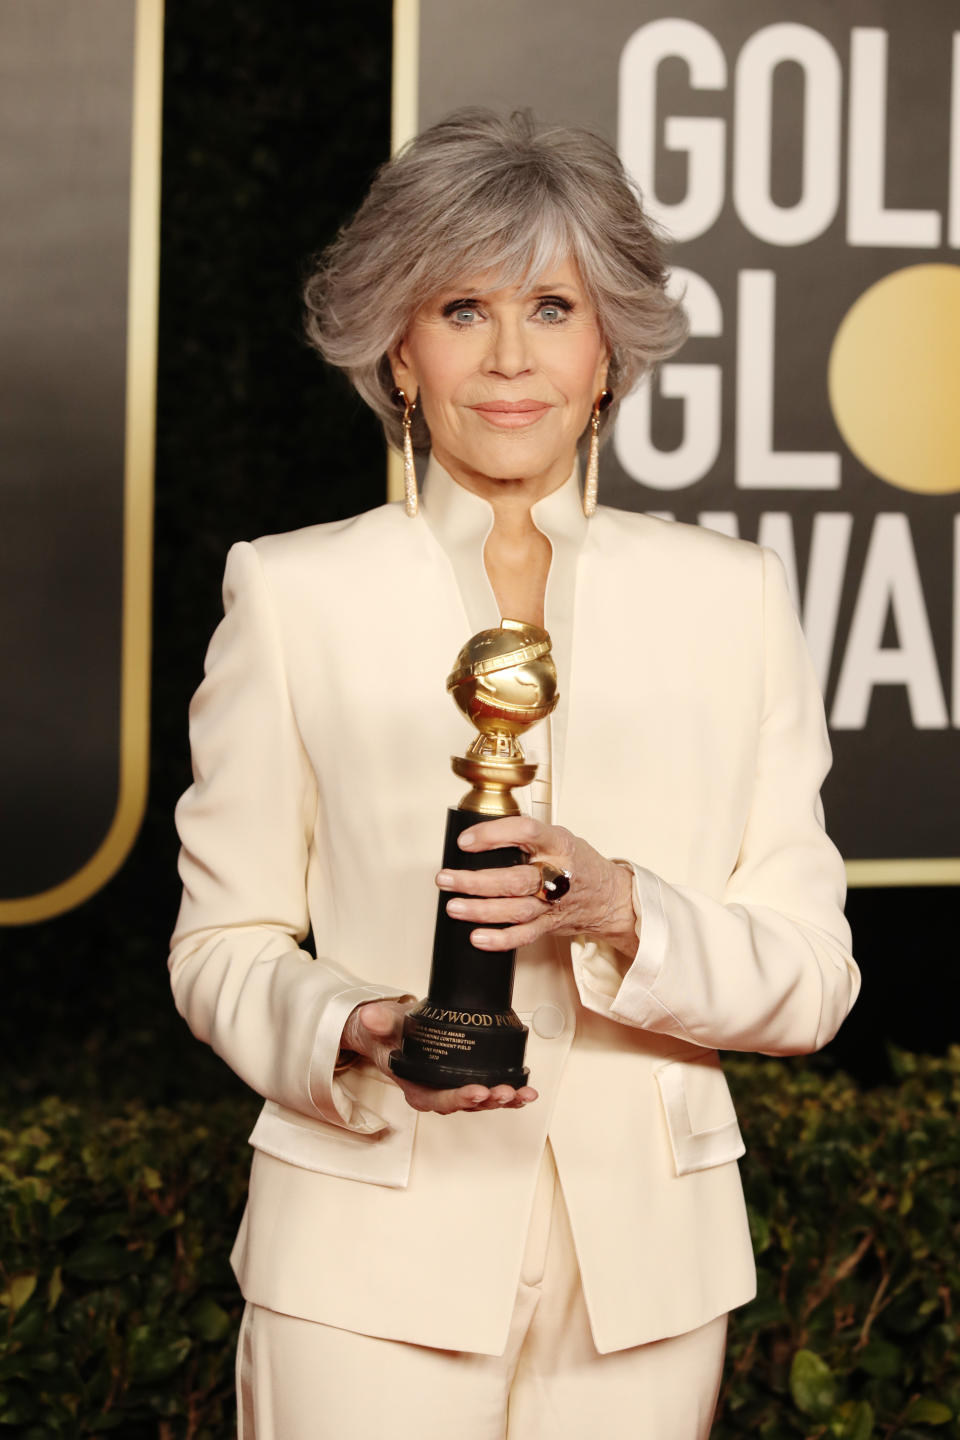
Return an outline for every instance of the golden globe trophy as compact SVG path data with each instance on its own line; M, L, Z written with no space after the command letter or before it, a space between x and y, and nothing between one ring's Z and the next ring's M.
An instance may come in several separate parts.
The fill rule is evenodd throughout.
M506 618L499 628L478 632L462 648L446 685L458 706L480 732L464 756L451 757L452 769L472 785L457 807L448 811L442 867L453 870L498 868L526 862L526 854L514 846L475 854L460 850L457 837L477 821L521 813L511 790L531 783L537 766L526 762L518 737L528 728L551 713L557 702L557 677L546 630ZM471 1084L523 1086L530 1075L523 1063L527 1031L511 1008L516 951L480 952L469 941L477 922L452 919L445 909L451 894L444 892L439 897L428 996L405 1017L401 1047L390 1055L390 1066L397 1076L438 1090Z

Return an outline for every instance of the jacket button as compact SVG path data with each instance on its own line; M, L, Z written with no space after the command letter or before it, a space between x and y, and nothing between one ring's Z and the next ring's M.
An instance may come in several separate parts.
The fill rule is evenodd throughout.
M545 1004L538 1007L534 1012L532 1018L532 1026L535 1032L540 1038L549 1039L558 1038L564 1031L566 1027L566 1018L563 1011L557 1006L552 1004Z

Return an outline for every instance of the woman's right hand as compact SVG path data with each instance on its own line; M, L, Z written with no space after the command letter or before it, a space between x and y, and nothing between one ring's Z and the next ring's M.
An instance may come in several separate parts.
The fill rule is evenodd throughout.
M459 1111L499 1110L505 1108L520 1108L538 1098L538 1093L528 1085L516 1090L508 1085L498 1085L491 1088L478 1084L470 1084L456 1089L436 1090L401 1079L389 1067L389 1054L401 1045L403 1019L416 1002L399 1002L384 1000L360 1005L351 1012L345 1024L340 1048L357 1052L372 1063L403 1091L407 1101L415 1110L449 1114Z

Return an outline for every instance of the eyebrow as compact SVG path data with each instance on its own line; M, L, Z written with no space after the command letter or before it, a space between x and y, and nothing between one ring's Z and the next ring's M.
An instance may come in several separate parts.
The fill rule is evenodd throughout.
M547 285L543 287L528 291L523 298L532 299L543 299L558 298L565 299L576 296L579 292L574 286L561 282L554 285ZM460 294L455 299L441 302L444 309L451 307L482 304L484 292L478 292L474 294Z

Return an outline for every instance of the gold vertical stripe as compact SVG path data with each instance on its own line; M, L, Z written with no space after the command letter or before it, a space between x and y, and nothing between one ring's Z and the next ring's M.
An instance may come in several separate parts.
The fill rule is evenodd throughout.
M133 76L126 380L120 739L118 801L111 825L98 851L68 880L34 896L0 901L0 924L23 924L55 916L80 904L107 883L128 856L144 815L148 783L152 551L160 185L163 28L163 0L137 0Z
M391 126L391 153L396 153L404 143L415 136L418 130L419 32L420 7L419 0L394 0Z
M399 148L416 134L418 129L419 31L419 0L394 0L391 114L391 153L395 154ZM387 501L403 500L404 491L402 458L399 453L387 448Z
M894 859L854 860L846 862L847 879L851 888L887 887L940 886L960 884L960 858L919 858L915 859Z

